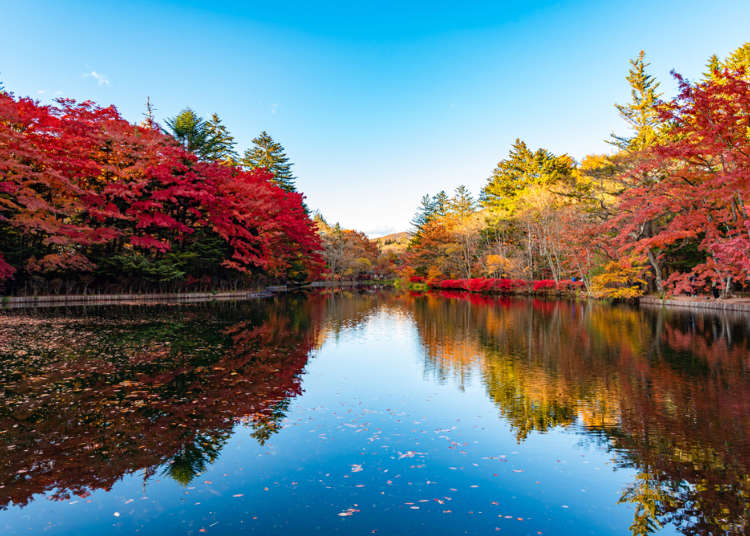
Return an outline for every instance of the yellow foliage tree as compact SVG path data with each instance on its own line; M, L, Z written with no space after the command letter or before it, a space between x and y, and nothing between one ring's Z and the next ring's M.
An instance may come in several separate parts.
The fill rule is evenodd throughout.
M516 275L520 270L519 262L518 259L509 258L499 254L488 254L485 259L486 275L492 277L504 277Z
M592 294L596 297L619 299L630 299L638 297L643 294L647 284L642 277L644 267L629 262L626 259L618 262L611 262L606 265L603 273L592 278Z
M441 280L445 278L443 271L437 266L431 265L428 270L426 278L428 281L437 280Z

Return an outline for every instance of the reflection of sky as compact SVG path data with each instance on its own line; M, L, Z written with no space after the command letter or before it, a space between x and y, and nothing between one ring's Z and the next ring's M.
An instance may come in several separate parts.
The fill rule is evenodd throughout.
M414 323L406 316L380 312L356 328L343 330L337 339L330 338L309 362L303 380L304 394L293 399L282 429L261 448L250 435L251 429L239 425L216 462L184 488L168 477L153 476L145 485L139 475L126 477L110 492L96 491L89 497L55 503L38 497L28 507L0 513L0 530L5 534L74 534L83 533L198 534L277 533L282 534L337 533L346 534L417 534L425 530L435 534L487 534L498 528L505 534L624 534L633 518L629 507L616 505L622 489L634 478L630 470L613 471L606 452L582 444L580 435L560 428L544 434L533 433L519 445L512 430L500 418L480 381L465 381L461 391L457 377L441 382L425 372L425 360Z

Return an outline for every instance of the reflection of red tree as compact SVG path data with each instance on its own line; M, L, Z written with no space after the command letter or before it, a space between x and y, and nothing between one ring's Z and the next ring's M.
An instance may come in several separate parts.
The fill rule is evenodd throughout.
M518 300L514 300L507 296L495 296L483 294L469 293L453 290L442 290L437 293L438 295L444 298L455 300L462 300L475 305L497 305L505 307L508 307L522 303Z
M79 341L81 346L47 348L46 354L30 360L28 356L16 359L2 353L9 347L18 347L30 334L21 324L15 326L14 334L0 334L0 355L11 372L3 379L6 396L0 407L0 443L6 453L0 463L0 506L27 504L36 493L52 492L53 499L67 499L71 494L85 496L95 489L108 489L124 475L143 469L147 475L196 442L219 450L224 439L239 419L273 430L278 404L301 392L300 376L318 336L321 301L309 300L302 323L293 326L284 315L270 315L261 323L246 321L228 326L212 338L197 327L207 319L200 315L186 325L189 347L180 347L180 341L145 332L137 346L119 345L115 336L106 340L64 323L59 341ZM92 353L90 344L98 342L101 348L114 343L103 353Z
M559 306L558 302L545 300L541 299L535 298L532 300L532 304L535 310L545 313L552 313Z

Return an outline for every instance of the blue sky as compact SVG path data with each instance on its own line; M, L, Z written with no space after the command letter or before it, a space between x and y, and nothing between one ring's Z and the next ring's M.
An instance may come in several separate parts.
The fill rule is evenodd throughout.
M59 95L116 105L129 120L140 121L149 95L161 120L189 105L206 117L216 111L237 138L242 151L263 128L285 145L310 207L321 210L327 219L376 235L406 229L421 195L466 184L476 195L498 160L504 157L515 138L578 158L590 153L610 150L603 141L612 130L623 131L612 103L628 100L625 78L629 60L644 48L667 96L673 94L672 69L696 79L712 52L724 56L750 38L750 1L514 2L325 2L184 2L151 0L147 2L0 1L0 78L8 90L45 101Z

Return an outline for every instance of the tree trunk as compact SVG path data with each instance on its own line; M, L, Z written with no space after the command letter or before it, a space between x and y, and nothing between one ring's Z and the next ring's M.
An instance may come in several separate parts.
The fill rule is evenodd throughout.
M724 287L722 291L721 297L725 299L730 297L732 280L732 276L730 274L728 277L727 275L725 282Z
M648 260L652 267L654 271L656 290L660 295L663 291L663 282L662 278L661 269L657 258L654 254L653 250L649 248L647 255L648 256Z

